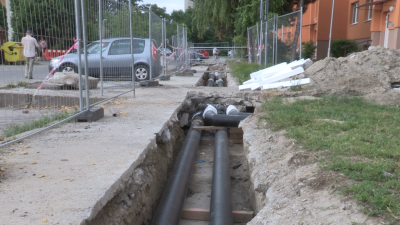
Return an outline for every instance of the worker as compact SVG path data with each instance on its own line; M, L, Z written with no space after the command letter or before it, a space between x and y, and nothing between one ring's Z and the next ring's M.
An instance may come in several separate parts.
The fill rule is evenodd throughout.
M26 31L26 36L22 38L21 42L24 47L23 53L26 59L25 72L25 78L28 79L33 79L33 74L32 76L34 62L35 60L36 53L35 51L35 47L39 49L40 52L40 47L36 39L32 37L32 33L31 29Z
M213 49L213 59L217 59L218 57L219 51L215 46Z

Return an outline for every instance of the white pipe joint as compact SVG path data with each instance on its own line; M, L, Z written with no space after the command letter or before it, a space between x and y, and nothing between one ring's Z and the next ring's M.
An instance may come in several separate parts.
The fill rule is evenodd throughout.
M203 119L208 112L213 112L214 114L218 114L217 109L213 106L209 104L205 110L204 109L203 117Z
M239 112L239 110L233 105L229 105L226 111L226 115L228 115L233 112Z

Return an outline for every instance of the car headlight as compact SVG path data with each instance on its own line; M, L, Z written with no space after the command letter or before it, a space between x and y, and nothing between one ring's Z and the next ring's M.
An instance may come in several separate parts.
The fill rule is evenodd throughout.
M59 60L60 59L53 59L50 61L50 65L54 67L58 64Z

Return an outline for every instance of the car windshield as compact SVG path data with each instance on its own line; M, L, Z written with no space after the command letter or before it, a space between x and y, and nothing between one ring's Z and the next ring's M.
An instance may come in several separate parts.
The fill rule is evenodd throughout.
M100 42L94 42L90 44L89 44L87 48L88 55L89 54L96 54L100 53ZM109 42L102 42L102 48L101 46L102 52L104 52L109 44Z

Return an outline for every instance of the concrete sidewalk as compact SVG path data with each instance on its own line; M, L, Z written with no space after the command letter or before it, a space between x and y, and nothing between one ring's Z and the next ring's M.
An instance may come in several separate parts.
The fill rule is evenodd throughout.
M149 149L156 145L156 139L166 127L177 121L176 113L190 91L200 91L206 93L217 92L237 92L237 87L220 88L197 87L193 86L203 74L198 73L191 77L171 77L171 81L161 81L162 86L149 88L141 87L136 90L136 98L132 98L130 93L105 105L105 118L93 123L67 123L60 127L47 131L25 141L0 150L0 166L4 171L4 177L0 179L0 224L8 225L13 224L86 224L86 219L95 217L123 186L126 179L135 175L137 167L141 164ZM113 117L108 109L109 105L119 112L118 117ZM192 68L203 72L207 67Z

